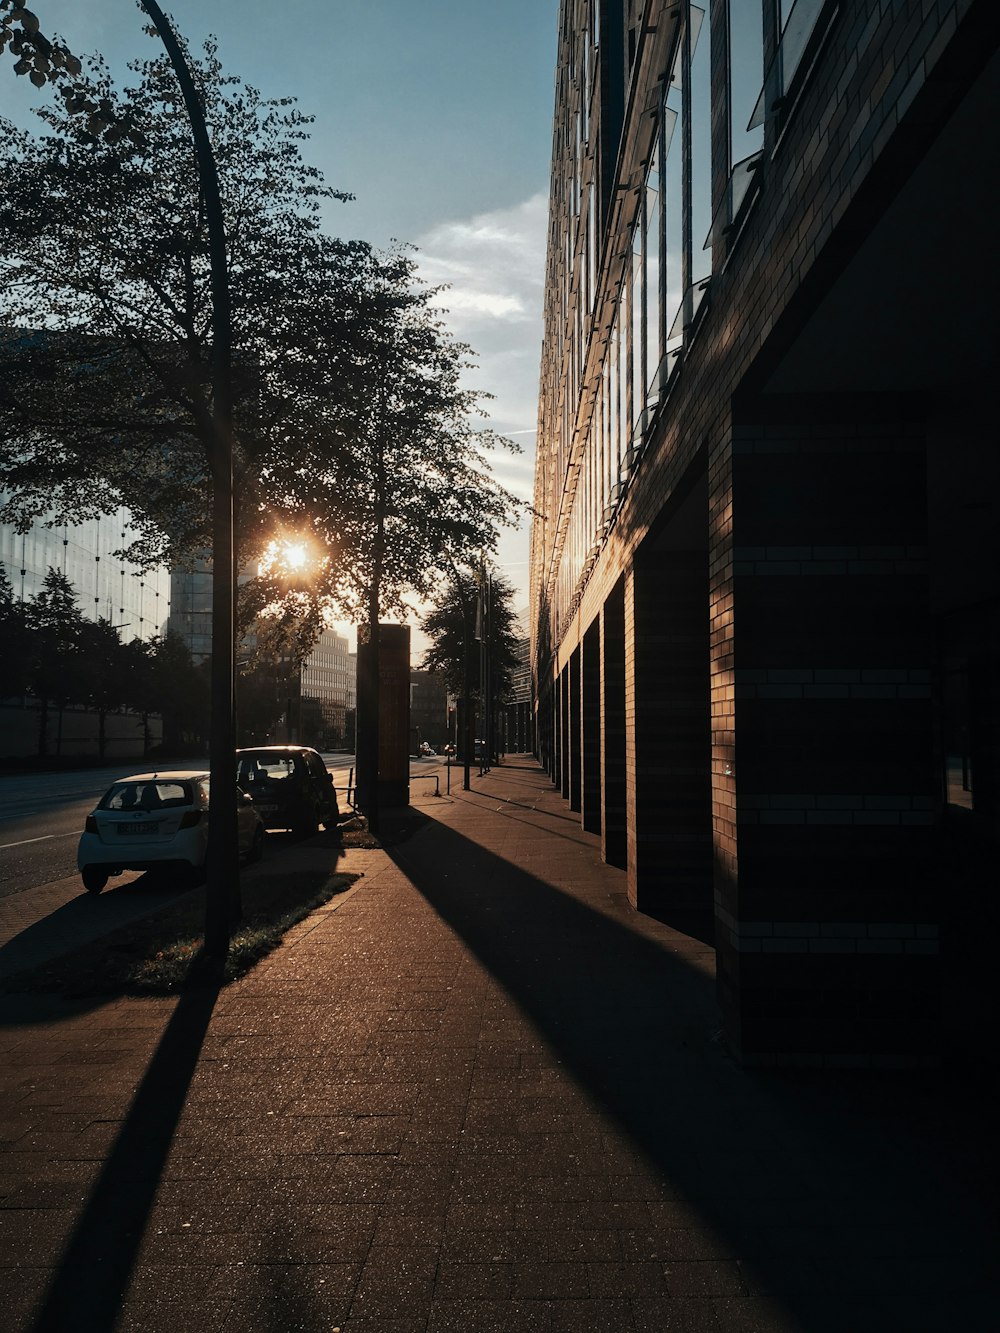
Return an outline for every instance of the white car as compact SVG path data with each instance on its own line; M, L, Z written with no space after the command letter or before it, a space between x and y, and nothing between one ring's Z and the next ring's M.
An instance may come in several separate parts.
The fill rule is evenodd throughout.
M147 871L173 865L190 873L203 869L206 855L209 811L209 773L202 771L138 774L115 781L87 819L79 844L77 860L85 890L99 894L111 877L127 870ZM250 796L235 787L240 853L251 860L259 859L264 849L264 827Z

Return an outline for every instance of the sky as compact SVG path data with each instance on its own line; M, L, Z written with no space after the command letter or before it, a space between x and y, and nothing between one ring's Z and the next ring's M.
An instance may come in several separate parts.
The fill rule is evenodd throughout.
M497 461L500 480L528 500L532 490L558 0L288 0L281 6L259 0L174 0L163 7L192 45L214 34L223 66L270 96L296 96L301 111L316 118L303 154L335 188L355 194L353 203L327 202L325 219L330 233L383 246L395 239L415 245L422 276L451 287L441 298L447 324L479 357L469 384L493 394L489 425L523 445L525 454ZM43 31L58 33L79 57L100 50L117 81L130 57L149 55L153 40L143 33L143 17L131 0L31 0ZM10 72L0 68L0 113L29 129L38 127L30 108L51 95ZM518 608L527 604L527 527L504 538L497 563L518 589Z

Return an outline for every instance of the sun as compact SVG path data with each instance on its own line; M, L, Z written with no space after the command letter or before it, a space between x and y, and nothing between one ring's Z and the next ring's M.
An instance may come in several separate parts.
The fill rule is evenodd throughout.
M303 569L307 563L309 558L305 543L286 543L280 552L279 561L291 570L296 571Z

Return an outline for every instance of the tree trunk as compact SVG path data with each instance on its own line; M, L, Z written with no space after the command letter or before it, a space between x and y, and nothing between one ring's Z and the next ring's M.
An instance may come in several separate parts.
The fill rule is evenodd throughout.
M358 769L359 803L367 818L369 831L376 834L379 827L379 803L378 780L380 732L380 640L378 598L373 588L369 598L368 617L368 650L364 657L363 680L359 681L358 716Z
M208 833L205 950L209 956L220 960L227 955L231 930L241 917L237 817L234 797L235 755L234 680L235 666L232 416L232 383L231 368L232 322L225 229L217 170L202 106L181 46L156 0L139 0L160 35L177 77L190 121L209 239L213 320L213 345L211 426L203 433L213 477L212 541L213 569L210 753L210 770L215 809Z
M372 548L372 574L368 598L369 648L366 667L367 725L361 726L361 700L359 687L358 768L359 802L367 817L369 833L377 834L380 822L379 799L380 696L380 631L381 587L384 559L386 482L383 433L385 428L385 386L381 386L373 447L374 507L375 530Z

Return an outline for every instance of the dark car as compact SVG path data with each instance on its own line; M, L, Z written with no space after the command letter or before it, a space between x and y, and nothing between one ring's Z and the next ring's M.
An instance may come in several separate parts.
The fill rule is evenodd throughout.
M268 828L287 828L302 836L314 834L320 822L327 828L335 827L339 817L338 801L332 777L318 752L310 748L291 744L237 749L237 780L242 789L252 796L255 808Z

